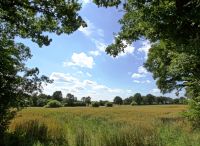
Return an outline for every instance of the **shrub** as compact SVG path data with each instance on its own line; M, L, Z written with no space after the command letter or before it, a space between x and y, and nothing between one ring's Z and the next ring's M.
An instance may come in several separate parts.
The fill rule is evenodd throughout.
M186 118L190 121L194 129L198 129L196 128L200 129L200 95L199 97L192 99L191 98L188 102L189 106L189 109L185 112L183 113Z
M99 102L92 102L92 107L99 107Z
M52 108L61 107L62 105L59 101L55 100L50 100L52 101L49 101L45 107L50 108Z
M106 107L112 107L113 105L113 103L109 102L107 102L106 105Z
M131 104L133 106L137 105L138 104L134 101L132 101Z

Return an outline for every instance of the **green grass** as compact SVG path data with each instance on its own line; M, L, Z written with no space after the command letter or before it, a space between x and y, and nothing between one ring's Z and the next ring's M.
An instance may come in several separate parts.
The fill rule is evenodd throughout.
M191 146L200 146L200 132L196 131L192 131L190 125L182 118L180 113L186 109L186 106L180 105L162 105L158 106L116 106L111 108L103 107L96 108L88 107L59 108L55 109L39 108L27 108L19 112L15 119L11 122L7 139L8 145L23 146L31 145L38 146Z

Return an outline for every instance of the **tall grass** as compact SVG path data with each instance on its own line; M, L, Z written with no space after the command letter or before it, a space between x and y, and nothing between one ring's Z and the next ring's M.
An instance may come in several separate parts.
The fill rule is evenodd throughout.
M56 109L34 108L29 108L22 110L12 122L8 134L15 136L15 138L7 136L8 145L22 146L28 145L33 146L172 146L200 146L200 132L196 131L192 131L188 123L182 119L179 113L185 109L185 106L134 106L136 107L128 106L120 106L122 107L104 108L62 108Z

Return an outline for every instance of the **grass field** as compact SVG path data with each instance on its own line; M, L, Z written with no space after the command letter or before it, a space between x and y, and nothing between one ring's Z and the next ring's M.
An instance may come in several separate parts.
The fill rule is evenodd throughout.
M7 139L8 145L23 146L31 145L38 146L111 146L141 146L145 145L150 146L200 146L200 132L192 130L187 121L182 118L181 114L187 107L183 105L153 105L151 106L129 106L101 107L97 108L87 107L59 108L26 108L19 112L15 119L11 122L9 130L10 134Z

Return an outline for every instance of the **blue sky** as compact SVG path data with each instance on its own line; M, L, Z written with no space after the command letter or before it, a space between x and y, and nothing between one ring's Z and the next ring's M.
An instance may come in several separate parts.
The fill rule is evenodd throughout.
M131 96L138 92L144 95L150 93L156 95L161 95L152 77L152 74L148 73L143 66L144 61L145 61L151 44L146 40L140 40L130 45L125 49L125 53L121 53L117 58L113 58L105 53L105 47L113 42L114 34L120 30L120 25L117 21L123 16L123 12L115 8L99 8L88 0L85 0L82 8L80 14L87 23L89 27L85 28L81 28L72 34L70 35L65 35L57 36L54 34L48 34L53 40L50 45L39 48L37 44L33 43L29 40L20 40L30 47L33 55L32 59L29 60L27 64L30 68L36 66L40 69L40 73L48 76L55 81L54 83L46 86L44 86L44 93L51 95L55 90L61 90L64 97L68 92L76 95L79 99L84 96L91 96L93 100L112 100L117 95L118 95L124 98ZM174 97L174 94L169 94L168 96Z

